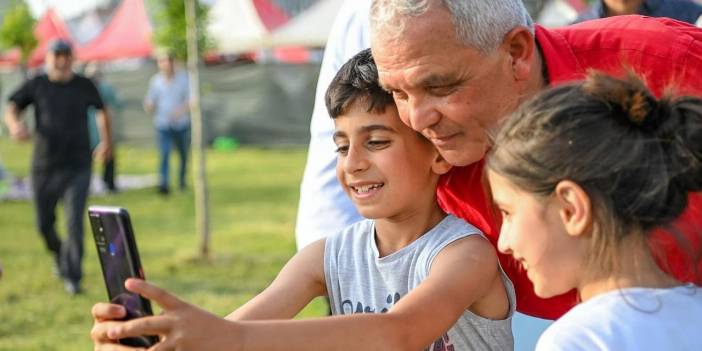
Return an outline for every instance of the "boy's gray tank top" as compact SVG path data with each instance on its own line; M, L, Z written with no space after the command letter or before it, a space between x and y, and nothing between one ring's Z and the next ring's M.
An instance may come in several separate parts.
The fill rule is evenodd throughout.
M364 220L351 225L340 232L326 239L324 261L325 279L333 315L360 313L385 313L400 299L426 279L430 271L433 260L441 250L454 241L473 235L482 235L479 229L452 215L447 215L440 223L422 236L404 248L380 259L376 244L374 221ZM430 351L489 350L513 350L514 345L511 327L511 318L515 309L515 295L512 283L500 267L502 279L506 287L510 305L509 317L502 320L493 320L482 317L466 310L450 330L425 349Z

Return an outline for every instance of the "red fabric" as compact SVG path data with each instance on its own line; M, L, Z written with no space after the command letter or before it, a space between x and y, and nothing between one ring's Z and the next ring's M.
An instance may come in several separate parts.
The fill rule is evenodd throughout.
M613 74L622 74L624 64L643 75L654 93L659 94L670 84L675 84L679 93L702 96L702 30L678 21L662 18L648 18L640 16L619 16L584 22L576 25L555 29L536 28L536 39L542 50L551 84L556 85L583 78L588 68L593 68ZM492 243L496 244L499 233L499 223L487 197L482 180L484 161L467 166L455 168L441 179L437 192L439 202L446 211L462 218L483 230ZM688 240L684 248L677 244L670 233L659 231L652 236L651 245L659 254L660 265L682 281L692 281L702 285L702 261L697 261L697 271L686 253L691 252L699 253L702 248L700 236L702 232L702 193L691 194L688 208L675 225ZM569 310L576 302L575 291L548 299L541 299L534 294L532 285L525 273L511 257L500 254L500 261L505 271L514 283L517 296L517 309L523 313L543 318L556 319Z
M37 23L34 29L34 34L38 41L37 46L29 57L28 64L31 67L35 67L43 64L48 47L52 40L57 39L63 39L72 42L72 39L69 31L66 25L53 9L49 8Z
M286 23L288 21L289 17L284 11L274 4L269 0L253 0L253 3L261 21L264 25L268 31L272 31Z
M98 37L76 50L76 56L83 61L105 61L124 58L146 57L151 55L153 49L150 39L152 28L145 9L143 0L124 0L115 13L111 20Z

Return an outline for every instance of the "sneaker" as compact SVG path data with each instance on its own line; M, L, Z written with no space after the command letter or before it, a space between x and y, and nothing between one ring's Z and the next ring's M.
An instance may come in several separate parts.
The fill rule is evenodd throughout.
M70 279L64 279L64 288L67 293L72 296L74 296L82 293L82 290L78 281L74 281Z
M162 195L168 195L169 193L169 188L166 186L160 186L157 188L157 192Z

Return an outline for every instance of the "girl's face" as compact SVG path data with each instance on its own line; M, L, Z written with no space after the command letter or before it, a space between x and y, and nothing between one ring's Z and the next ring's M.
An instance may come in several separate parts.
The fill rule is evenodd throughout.
M503 221L498 243L499 252L511 255L521 263L532 283L537 296L547 298L565 293L578 286L583 269L584 256L581 249L581 241L575 236L569 235L564 225L564 204L553 195L545 199L537 197L518 188L506 178L489 170L488 176L493 198L503 217Z

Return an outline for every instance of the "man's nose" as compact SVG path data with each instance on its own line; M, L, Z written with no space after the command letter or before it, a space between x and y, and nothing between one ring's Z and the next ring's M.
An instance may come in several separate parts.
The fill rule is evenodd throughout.
M416 97L410 97L406 105L405 117L403 121L416 131L421 132L436 125L442 117L435 107L430 98Z

